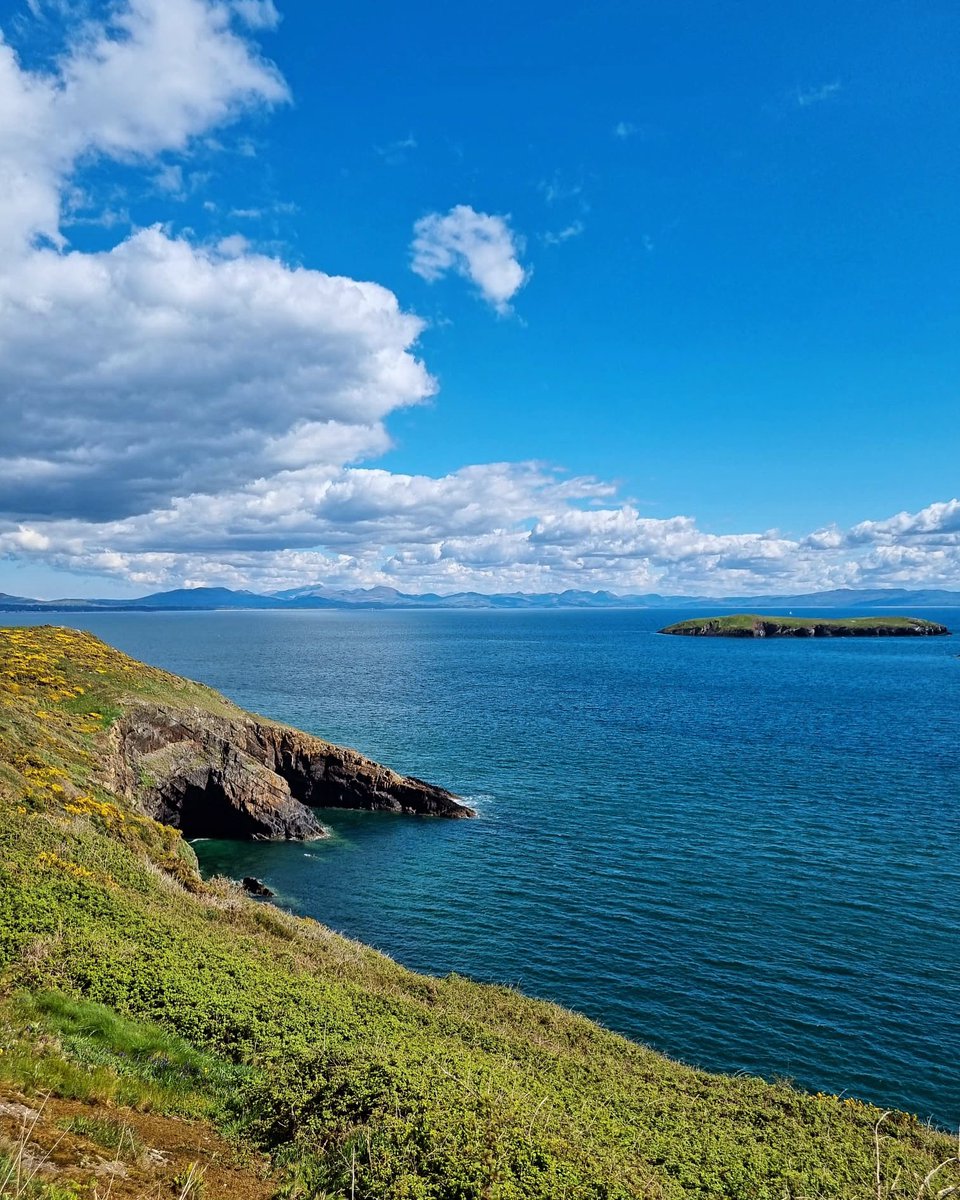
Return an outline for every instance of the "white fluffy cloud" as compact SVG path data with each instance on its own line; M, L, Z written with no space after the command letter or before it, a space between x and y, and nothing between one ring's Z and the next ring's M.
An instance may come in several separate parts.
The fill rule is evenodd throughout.
M68 243L85 163L109 158L142 167L146 179L184 180L178 162L196 140L253 107L284 103L287 85L248 39L279 19L272 0L129 0L109 7L107 19L75 25L54 67L29 71L0 37L0 556L99 574L144 588L202 583L273 588L307 583L390 584L410 590L552 590L567 587L719 593L906 581L956 583L960 566L960 500L793 540L773 531L718 535L700 529L692 517L648 518L607 484L528 463L469 465L440 478L392 473L365 465L389 448L389 415L432 394L435 385L415 349L423 325L384 287L285 264L255 252L235 229L212 247L160 227L141 229L102 252L82 252ZM527 277L509 220L461 206L417 222L413 268L429 281L453 271L471 280L490 304L503 313Z
M168 507L112 521L52 520L0 525L0 551L68 568L96 572L145 586L177 586L185 581L276 589L311 582L357 586L388 584L408 591L609 589L714 595L899 584L955 585L960 571L960 532L949 530L949 515L935 527L938 512L957 511L959 500L911 515L936 541L929 547L885 531L868 538L862 529L821 531L798 540L770 531L718 535L700 529L692 517L649 518L629 504L618 503L612 487L592 479L572 478L530 463L477 465L437 478L353 467L299 467L217 494L179 497Z
M273 0L232 0L232 7L244 22L252 29L274 29L279 23L280 15L274 4Z
M393 294L377 285L295 269L230 244L212 252L148 228L104 254L61 253L44 247L11 264L0 279L0 411L7 432L0 453L0 509L12 515L140 511L188 492L220 490L235 480L256 478L300 459L342 463L385 448L384 417L398 407L418 401L432 391L431 378L410 351L422 324L401 311Z
M511 300L530 276L518 260L523 248L521 239L511 230L508 217L477 212L469 205L457 205L446 214L430 213L415 224L411 264L413 271L429 282L434 282L452 271L473 282L485 300L501 314L509 313Z
M954 499L947 502L934 503L916 513L902 512L893 517L879 521L866 521L854 526L850 533L850 542L855 543L874 542L884 544L908 543L916 548L936 544L955 546L960 540L960 500Z
M0 253L21 255L38 235L61 247L64 242L60 228L61 201L65 183L81 157L104 155L126 160L146 159L163 151L183 151L194 137L256 103L275 104L288 98L287 88L277 69L263 60L231 26L231 11L226 5L205 0L132 0L111 10L108 20L79 22L54 72L24 71L11 45L0 39Z
M395 408L422 400L434 390L431 378L411 351L422 322L401 311L394 294L379 286L301 269L249 252L243 237L228 237L212 250L172 236L160 227L138 231L106 253L72 252L61 231L61 201L78 161L90 155L148 162L160 154L184 151L192 139L255 104L281 102L287 85L230 23L232 12L258 27L272 23L273 5L199 0L132 0L106 23L78 27L54 73L27 72L9 45L0 42L0 415L5 433L0 449L0 510L11 520L44 516L115 517L147 510L193 492L212 492L306 462L344 463L383 451L389 443L382 421Z

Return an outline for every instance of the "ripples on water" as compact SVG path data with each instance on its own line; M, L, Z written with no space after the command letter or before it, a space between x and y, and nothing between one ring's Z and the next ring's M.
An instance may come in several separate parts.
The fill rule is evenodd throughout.
M336 838L310 847L204 843L197 848L207 869L263 876L287 903L422 970L507 982L568 1005L679 1058L712 1068L790 1077L806 1087L853 1093L951 1124L960 1123L960 868L957 855L960 799L960 669L956 639L797 641L688 640L654 635L675 614L600 611L548 613L117 614L73 619L140 658L213 684L242 705L317 732L473 798L481 816L474 822L421 821L382 815L326 813ZM960 626L959 612L924 615Z

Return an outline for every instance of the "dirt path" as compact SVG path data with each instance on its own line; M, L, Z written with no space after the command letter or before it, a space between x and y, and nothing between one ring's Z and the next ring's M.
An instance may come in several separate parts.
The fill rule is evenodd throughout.
M266 1200L274 1196L276 1184L270 1184L267 1160L253 1154L242 1154L206 1123L189 1121L112 1106L46 1097L29 1097L0 1086L0 1150L19 1160L21 1183L35 1173L36 1180L78 1185L78 1195L96 1200ZM5 1183L0 1170L0 1197L16 1197L20 1194L15 1177ZM103 1143L118 1139L121 1144L114 1150Z

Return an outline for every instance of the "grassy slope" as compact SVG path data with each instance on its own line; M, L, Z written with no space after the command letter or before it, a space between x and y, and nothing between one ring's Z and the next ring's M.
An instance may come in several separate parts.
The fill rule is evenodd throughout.
M671 632L689 628L696 628L708 623L715 623L722 629L752 629L755 623L760 621L775 623L792 628L806 628L818 625L836 628L857 628L883 626L892 627L924 626L935 624L924 619L903 617L870 616L850 618L802 618L790 616L746 614L733 614L721 616L693 618L670 625L663 632Z
M97 745L129 694L225 709L227 701L206 689L135 663L86 634L49 628L0 631L0 1050L0 1074L16 1086L206 1116L272 1153L286 1181L283 1195L381 1200L473 1200L713 1197L878 1199L932 1195L960 1177L951 1163L924 1189L924 1175L955 1152L949 1139L905 1114L892 1114L883 1121L878 1185L873 1131L880 1111L858 1101L805 1093L751 1078L720 1076L679 1065L558 1007L524 998L513 990L421 976L318 925L246 899L224 881L200 885L179 835L148 820L96 785Z

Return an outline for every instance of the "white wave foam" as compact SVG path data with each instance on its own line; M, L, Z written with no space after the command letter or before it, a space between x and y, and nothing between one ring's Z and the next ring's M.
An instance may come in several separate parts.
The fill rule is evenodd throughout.
M492 794L480 793L482 794L466 795L460 797L463 802L470 807L474 808L479 814L483 814L488 805L495 803L496 797Z

